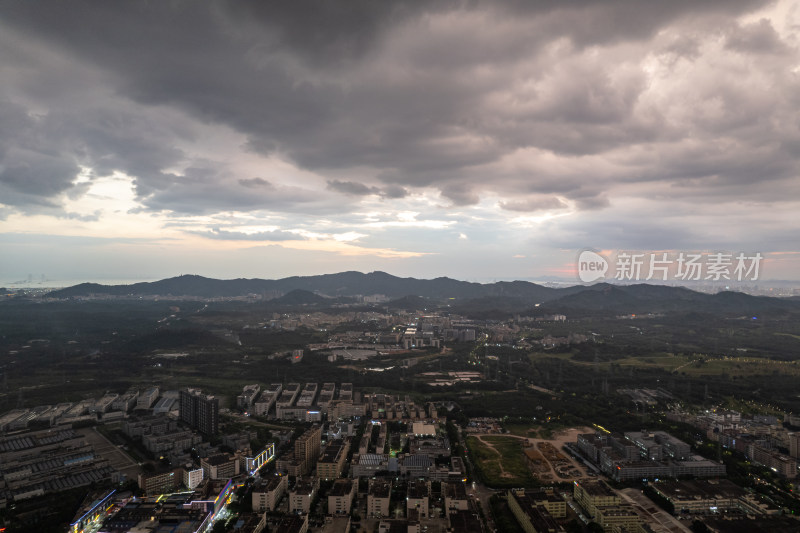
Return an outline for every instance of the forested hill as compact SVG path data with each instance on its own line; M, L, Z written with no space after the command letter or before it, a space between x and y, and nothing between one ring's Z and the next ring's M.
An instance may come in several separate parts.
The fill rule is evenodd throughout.
M433 279L401 278L382 272L363 273L350 271L334 274L286 278L275 280L251 279L218 280L195 275L185 275L154 282L110 286L86 283L51 292L49 297L68 298L101 295L137 297L144 296L218 298L253 295L264 296L285 307L302 306L329 306L333 298L356 296L383 295L391 301L383 306L400 308L446 305L454 312L472 316L482 315L491 316L513 313L561 313L573 316L600 313L643 313L704 312L743 315L747 314L800 312L800 299L760 297L729 291L712 294L701 293L682 287L641 284L619 285L604 283L558 288L546 287L526 281L498 282L483 284L442 277Z
M304 290L332 297L381 294L393 299L411 295L425 296L432 298L474 298L490 296L509 296L530 298L543 301L557 297L561 294L559 290L524 281L502 282L483 284L461 281L444 277L433 279L400 278L383 272L362 273L350 271L335 274L290 277L276 280L250 279L219 280L195 275L186 275L153 282L138 283L129 285L105 285L86 283L51 292L49 296L60 298L98 294L125 296L165 295L207 297L227 297L269 293L285 294L295 290Z

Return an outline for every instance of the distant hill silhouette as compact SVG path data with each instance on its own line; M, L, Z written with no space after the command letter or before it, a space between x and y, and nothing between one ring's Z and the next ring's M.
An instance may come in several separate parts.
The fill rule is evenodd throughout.
M264 287L264 280L250 280L246 279L220 280L194 275L185 275L153 282L142 282L129 285L102 285L94 283L85 283L52 292L48 295L58 298L93 295L134 296L168 296L223 297L245 296L249 294L258 294L270 289Z
M620 286L603 283L585 288L581 291L544 303L539 310L552 313L575 314L603 311L616 314L709 312L730 315L757 315L761 313L778 314L800 311L800 302L788 299L754 296L737 292L726 291L715 294L699 293L686 288L643 284Z
M433 298L476 298L490 296L528 297L537 301L542 301L558 296L558 290L523 281L483 284L461 281L443 277L429 280L397 277L383 272L364 273L350 271L316 276L292 277L275 280L247 279L220 280L194 275L185 275L154 282L107 286L93 283L86 283L51 292L48 296L62 298L96 295L135 296L167 296L228 297L265 294L273 291L288 293L294 290L303 290L333 297L381 294L393 299L411 295Z
M185 275L154 282L109 286L87 283L51 292L49 296L57 298L83 297L93 295L178 297L183 296L206 298L283 294L268 301L269 307L316 306L320 307L334 304L352 296L382 294L391 299L385 306L397 309L421 309L447 304L454 313L488 318L517 313L536 315L562 313L567 315L711 312L729 315L757 315L761 313L783 314L800 311L800 299L760 297L734 292L711 294L699 293L683 287L644 284L618 285L603 283L588 286L580 285L563 288L552 288L525 281L499 282L484 284L462 281L444 277L432 279L401 278L382 272L364 273L350 271L316 276L297 276L275 280L249 279L218 280L195 275Z

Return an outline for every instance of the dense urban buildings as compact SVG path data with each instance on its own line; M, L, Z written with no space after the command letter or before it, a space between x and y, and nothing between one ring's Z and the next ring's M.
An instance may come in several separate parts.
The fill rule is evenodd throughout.
M225 365L241 364L252 374L272 363L282 371L267 373L263 381L252 376L218 388L171 390L161 382L142 381L71 401L15 408L0 414L0 503L19 516L39 512L27 508L67 490L109 489L87 499L75 513L74 522L85 528L102 525L115 532L179 525L204 528L216 521L242 533L270 530L345 531L350 527L368 531L505 531L511 522L526 531L563 531L602 527L608 531L658 531L691 519L719 529L715 515L722 511L728 521L770 524L777 533L795 504L798 444L797 416L763 405L703 403L707 387L689 404L679 379L637 388L637 367L594 361L594 348L612 342L610 335L595 343L588 334L571 332L576 323L559 313L494 322L459 318L443 313L346 311L351 319L333 326L321 313L275 315L235 333L219 330L225 351L239 352L236 342L264 336L328 337L328 342L304 343L302 360L295 349L243 350ZM147 356L153 370L179 364L185 354L159 351ZM609 318L605 327L632 331L638 337L646 318ZM670 358L702 370L704 365L671 354ZM228 515L234 501L253 509ZM580 357L586 362L565 371L568 359ZM585 367L605 370L573 377ZM106 512L97 512L95 502L107 501ZM602 329L603 321L591 321L591 328Z

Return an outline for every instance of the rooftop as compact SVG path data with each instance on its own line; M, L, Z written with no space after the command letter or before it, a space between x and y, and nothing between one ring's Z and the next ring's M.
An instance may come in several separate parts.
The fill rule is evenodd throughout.
M445 493L446 497L453 499L460 500L466 500L467 498L466 488L464 483L447 483L445 486Z
M593 482L589 482L575 483L578 485L589 495L595 497L612 497L617 496L616 492L611 489L603 480L598 480Z
M377 479L371 482L369 489L369 495L379 498L384 498L389 497L391 489L391 483L385 480Z
M694 480L670 481L660 481L653 484L654 487L666 497L673 500L712 499L732 499L744 496L746 493L743 489L734 483L726 479L714 480L716 481Z
M325 463L329 463L336 462L342 452L344 448L344 444L341 440L337 440L329 443L327 447L324 449L319 458L319 462Z
M202 460L206 463L212 466L218 466L229 462L234 459L233 457L228 454L217 454Z
M428 497L430 492L428 483L424 481L420 480L415 480L417 481L409 482L407 494L408 498L413 499L425 498Z
M352 491L353 485L353 481L349 479L340 479L336 480L330 491L329 496L343 496L347 495Z

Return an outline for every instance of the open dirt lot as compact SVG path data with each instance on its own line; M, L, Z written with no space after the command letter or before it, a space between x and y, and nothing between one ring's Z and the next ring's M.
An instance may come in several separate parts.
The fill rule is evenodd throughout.
M585 466L563 451L564 444L570 442L576 442L578 434L594 432L591 428L585 427L571 428L555 433L551 439L525 438L528 447L533 448L543 459L542 467L550 466L541 472L536 472L537 477L542 481L572 481L587 477L588 473Z

